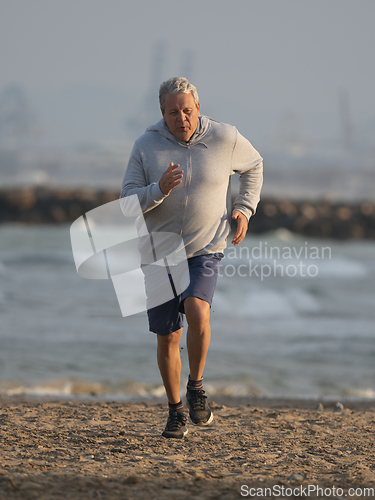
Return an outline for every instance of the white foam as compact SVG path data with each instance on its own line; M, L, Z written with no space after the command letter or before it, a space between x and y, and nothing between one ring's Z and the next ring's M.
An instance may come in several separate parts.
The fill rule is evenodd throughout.
M363 399L375 399L375 391L371 388L368 388L364 389L347 389L345 392L347 396Z
M126 381L120 383L100 382L66 378L32 383L9 381L2 381L0 384L0 393L10 396L16 396L23 395L41 397L52 397L50 396L63 397L102 396L115 395L120 397L134 395L132 396L150 397L148 396L159 397L164 396L165 392L163 385L148 384L140 382Z
M240 315L244 317L262 318L266 317L270 318L275 317L291 317L295 316L295 312L288 299L285 295L273 290L259 290L255 293L248 295L244 304L240 308Z
M269 318L283 317L285 318L296 317L302 314L319 313L320 307L316 299L306 291L301 288L296 287L282 292L272 289L258 289L246 295L239 295L235 298L232 293L230 298L220 291L216 291L214 296L212 309L223 315L233 315L233 304L236 303L236 312L240 317Z
M333 259L325 259L310 262L318 267L320 277L354 278L359 278L367 276L367 269L366 265L360 262L354 260L348 259L342 257L338 257Z

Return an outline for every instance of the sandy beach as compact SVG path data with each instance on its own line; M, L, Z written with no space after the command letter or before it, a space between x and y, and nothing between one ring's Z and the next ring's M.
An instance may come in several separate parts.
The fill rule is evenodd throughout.
M159 401L126 403L98 400L75 400L29 399L12 397L0 399L1 444L0 499L40 500L59 499L213 499L229 500L254 496L265 498L331 497L374 498L374 493L364 488L375 488L375 453L374 448L375 402L345 403L344 408L336 408L333 401L318 407L317 401L237 398L214 399L211 403L215 417L212 427L200 428L190 424L188 436L182 440L170 440L160 437L167 417L165 404ZM350 488L359 488L356 495ZM317 487L326 489L325 494Z

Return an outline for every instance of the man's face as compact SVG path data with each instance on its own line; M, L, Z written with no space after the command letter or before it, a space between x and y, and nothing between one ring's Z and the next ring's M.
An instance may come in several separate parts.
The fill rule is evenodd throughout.
M168 93L165 98L165 109L163 117L168 127L169 131L179 139L188 142L196 130L200 113L200 104L196 107L194 99L191 93L185 94L182 93L178 94L174 94Z

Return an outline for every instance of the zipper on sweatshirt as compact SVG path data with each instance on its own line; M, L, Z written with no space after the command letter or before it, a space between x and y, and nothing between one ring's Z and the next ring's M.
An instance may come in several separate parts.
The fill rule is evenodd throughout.
M180 235L181 237L183 234L183 229L186 213L186 209L188 201L189 194L188 193L189 187L191 180L192 173L191 156L191 147L189 144L186 148L187 153L186 172L185 193L185 195L182 210L181 224Z

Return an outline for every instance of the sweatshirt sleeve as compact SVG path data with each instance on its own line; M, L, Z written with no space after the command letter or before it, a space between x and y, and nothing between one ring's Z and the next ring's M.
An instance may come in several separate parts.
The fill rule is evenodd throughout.
M237 137L232 156L232 173L236 173L240 174L240 186L239 193L235 199L234 204L234 209L243 213L248 219L255 214L256 208L260 199L260 193L263 182L263 160L257 150L252 146L250 142L246 139L237 131Z
M120 198L124 198L133 195L137 195L143 213L150 211L161 203L167 197L161 191L158 183L147 184L146 176L142 161L142 156L136 143L133 148L123 180Z

